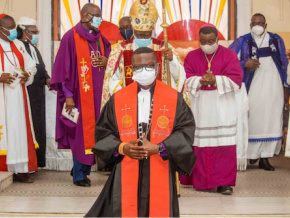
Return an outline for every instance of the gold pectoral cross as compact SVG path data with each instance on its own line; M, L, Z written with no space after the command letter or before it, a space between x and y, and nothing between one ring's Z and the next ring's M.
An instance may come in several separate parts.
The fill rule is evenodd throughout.
M211 70L211 63L209 61L208 66L207 74L208 73L212 73Z

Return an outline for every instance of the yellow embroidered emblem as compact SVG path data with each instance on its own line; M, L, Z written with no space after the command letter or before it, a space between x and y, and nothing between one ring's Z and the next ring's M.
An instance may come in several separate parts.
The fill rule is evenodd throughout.
M124 115L122 118L122 125L125 127L130 127L132 124L132 120L131 116L127 115Z
M0 142L2 140L1 136L4 134L0 131ZM0 130L4 129L3 128L3 124L1 127L0 125Z
M131 126L133 123L132 117L127 114L127 110L129 110L131 109L127 107L127 104L126 104L124 109L120 109L123 111L125 111L125 114L122 118L122 125L127 128Z
M125 68L126 74L125 72L126 78L132 78L133 74L132 76L132 70L131 66L125 66Z
M165 116L163 115L159 117L157 121L157 125L161 128L163 129L167 127L169 124L169 119Z
M82 80L82 84L83 88L85 91L86 92L90 90L90 86L88 84L87 77L86 73L87 74L89 70L89 66L88 68L87 63L84 59L84 58L81 59L83 60L79 63L82 64L81 69L81 77L83 78Z

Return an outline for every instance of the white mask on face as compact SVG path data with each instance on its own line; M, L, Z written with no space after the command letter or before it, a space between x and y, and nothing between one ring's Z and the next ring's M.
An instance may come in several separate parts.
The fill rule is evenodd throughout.
M264 27L257 25L255 26L253 26L252 29L252 33L257 36L261 36L261 35L264 31Z
M217 40L213 45L200 45L201 48L204 53L208 55L212 54L217 50L218 46Z
M156 78L156 70L154 69L150 70L146 69L143 67L141 72L138 72L134 71L133 74L132 80L136 81L138 83L143 86L147 86L152 84Z

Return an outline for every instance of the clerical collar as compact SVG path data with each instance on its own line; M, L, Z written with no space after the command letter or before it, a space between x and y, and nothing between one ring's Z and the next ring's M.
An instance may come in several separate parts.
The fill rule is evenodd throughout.
M81 25L83 29L86 33L96 35L98 31L93 30L85 28L83 25Z
M153 95L155 88L156 84L156 80L154 84L154 85L148 89L147 90L150 90L151 95ZM142 90L147 91L145 90L147 89L142 89L139 85L138 83L138 93Z

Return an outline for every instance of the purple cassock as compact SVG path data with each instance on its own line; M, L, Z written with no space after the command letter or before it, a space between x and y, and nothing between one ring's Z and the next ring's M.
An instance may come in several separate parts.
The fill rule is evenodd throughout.
M211 66L211 71L216 77L217 82L216 85L205 86L201 86L199 82L200 78L205 75L208 69L208 63L202 50L198 49L190 52L185 59L184 65L191 95L191 105L196 123L195 138L194 140L193 151L197 158L192 174L189 177L180 175L180 182L184 185L193 185L194 188L202 190L212 189L224 185L235 186L237 168L236 151L236 120L237 116L232 108L235 108L235 90L241 88L243 73L236 54L232 50L219 46L213 60L211 55L207 55L209 61L212 59ZM194 88L197 92L192 93L190 88Z
M74 38L74 32L72 28L62 38L59 50L56 57L52 74L51 83L51 88L57 91L57 102L56 125L56 132L55 139L58 144L58 149L71 149L74 156L80 163L87 165L94 165L94 155L86 155L85 153L84 144L81 101L80 100L79 83L76 50ZM111 43L102 35L100 31L91 31L85 28L79 22L74 28L79 35L87 40L90 51L97 51L101 52L101 49L98 43L98 39L103 40L105 54L100 54L108 58L111 50ZM95 112L95 118L97 119L100 113L101 99L104 75L105 73L105 67L100 68L98 67L92 67L94 98ZM77 124L74 123L61 115L62 109L66 99L66 97L74 97L75 106L78 110L80 114Z

